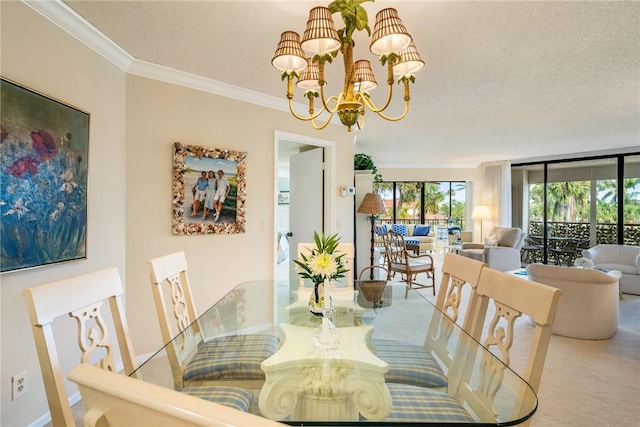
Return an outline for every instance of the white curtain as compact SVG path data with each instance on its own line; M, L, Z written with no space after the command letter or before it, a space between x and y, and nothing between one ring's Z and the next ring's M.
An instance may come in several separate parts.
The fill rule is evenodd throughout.
M511 175L511 165L510 161L501 161L485 163L481 165L481 192L482 204L489 206L492 216L492 218L485 223L490 231L495 226L511 227L512 221Z

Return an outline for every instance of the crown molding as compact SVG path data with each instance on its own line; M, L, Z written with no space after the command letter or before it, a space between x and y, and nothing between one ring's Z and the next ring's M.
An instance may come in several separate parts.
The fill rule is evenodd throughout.
M23 3L66 32L79 41L87 46L125 72L129 68L134 58L119 46L113 42L82 17L60 0L43 1L29 0L22 0Z
M272 109L284 111L289 111L288 104L280 98L225 83L183 71L160 65L146 61L134 59L126 73L193 89Z
M122 70L127 73L189 88L279 111L289 112L289 106L287 100L225 83L190 73L145 61L136 59L106 36L76 12L60 0L39 1L35 0L22 0L23 3ZM307 106L297 103L292 106L296 109L304 110ZM328 115L320 115L319 120L326 120ZM341 124L334 116L332 123Z

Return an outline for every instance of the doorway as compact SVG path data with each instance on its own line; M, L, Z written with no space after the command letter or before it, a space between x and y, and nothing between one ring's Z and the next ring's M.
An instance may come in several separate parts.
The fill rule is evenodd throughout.
M335 187L335 142L299 135L276 131L274 139L275 147L275 202L274 247L275 251L274 262L274 278L281 281L295 280L292 261L297 255L297 241L307 242L312 240L313 231L328 232L332 229L331 224L335 223L335 207L329 190ZM310 166L291 168L291 156L306 157L308 152L314 158L313 152L321 152L320 161L321 177L310 179L311 173L307 173ZM302 221L306 226L297 231L291 229L291 208L296 210L295 216L299 218L317 218L312 221ZM311 199L304 190L300 190L300 183L306 181L311 186L313 181L318 180L319 189ZM293 201L291 195L301 191L303 195L296 195ZM296 182L292 189L292 181ZM313 162L318 160L309 160Z

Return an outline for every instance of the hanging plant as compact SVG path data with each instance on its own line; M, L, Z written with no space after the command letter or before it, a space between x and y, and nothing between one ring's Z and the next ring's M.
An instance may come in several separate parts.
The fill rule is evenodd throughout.
M354 170L371 170L374 175L374 182L382 182L382 177L378 172L376 167L371 157L371 156L362 153L358 153L354 155Z

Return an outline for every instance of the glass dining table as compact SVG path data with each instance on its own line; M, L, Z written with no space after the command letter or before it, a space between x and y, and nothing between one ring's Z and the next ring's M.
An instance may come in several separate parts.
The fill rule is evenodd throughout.
M530 418L537 409L537 396L524 380L468 334L418 291L412 289L405 298L405 283L390 281L355 281L354 287L331 287L332 310L329 323L309 311L308 304L314 288L297 281L259 280L239 284L204 312L188 327L144 362L131 375L148 382L170 388L176 388L175 374L181 370L171 356L171 346L197 335L204 336L203 341L227 336L260 334L278 337L278 349L260 364L265 382L251 391L254 397L249 412L290 425L385 425L389 426L448 425L516 425ZM442 368L444 383L432 385L423 385L413 373L427 367L411 358L414 351L427 354ZM429 336L445 334L454 362L448 365L429 349ZM451 404L464 413L463 418L451 415ZM405 370L404 378L390 375L399 368Z

